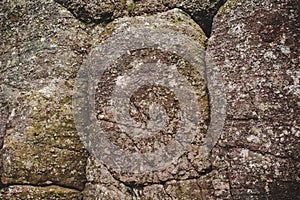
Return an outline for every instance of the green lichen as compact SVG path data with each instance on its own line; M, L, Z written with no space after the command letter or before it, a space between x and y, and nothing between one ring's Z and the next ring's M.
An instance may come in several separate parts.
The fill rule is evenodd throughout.
M134 0L130 0L130 5L128 7L127 11L130 13L131 12L136 8L136 4Z
M116 22L112 22L110 23L106 26L104 30L97 39L92 47L95 47L102 42L103 42L109 38L115 30L116 28Z
M9 1L10 5L9 3L10 9L10 11L13 11L15 8L20 7L20 8L25 7L26 3L26 0L11 0Z
M84 188L85 176L85 166L87 154L77 134L73 118L71 91L69 87L62 88L66 85L59 85L62 89L55 86L54 90L43 90L32 92L24 96L23 99L30 108L26 114L26 123L23 132L18 132L18 130L11 129L5 138L3 148L5 157L9 156L9 160L5 159L3 163L4 173L2 177L2 181L7 184L18 182L20 183L43 184L48 180L80 189ZM65 95L59 94L64 93Z
M245 2L247 1L250 2L253 0L228 0L219 8L218 13L222 13L225 14L227 12L233 10L231 9L240 5L238 4L242 5Z
M276 105L273 105L269 103L262 103L258 105L258 108L263 111L267 111L271 109L277 109L281 108L280 104Z

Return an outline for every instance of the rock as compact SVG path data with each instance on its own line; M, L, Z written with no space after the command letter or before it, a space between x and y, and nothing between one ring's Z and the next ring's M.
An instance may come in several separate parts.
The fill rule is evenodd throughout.
M8 91L6 91L6 87L2 85L1 84L0 93L0 114L1 112L0 119L0 149L2 148L3 144L3 140L5 135L6 127L7 120L9 116L8 103Z
M83 199L83 197L81 193L75 190L70 189L57 186L38 187L34 186L27 186L23 185L25 186L10 186L0 191L0 198L4 200L34 200L45 199L54 200L58 199L65 200L79 200Z
M73 0L69 1L61 0L54 0L68 9L76 18L86 23L91 24L108 23L120 17L129 16L147 15L156 13L163 12L176 8L182 9L182 10L190 15L201 27L208 36L210 33L212 20L214 16L218 10L225 2L224 0L216 0L212 1L206 0L187 0L183 1L175 0L170 1L162 0L138 1L124 0L115 2L110 0L103 1L87 0Z
M218 10L226 1L222 0L187 0L183 1L177 0L168 1L164 0L151 0L149 1L135 1L130 12L132 16L144 14L151 14L159 12L163 12L174 8L178 8L189 14L194 21L199 24L208 37L211 31L211 24L214 16Z
M7 185L20 184L47 185L49 182L82 190L85 184L85 169L87 153L84 149L77 134L73 121L71 100L72 96L72 81L86 51L89 47L89 43L85 41L88 36L83 27L67 10L56 5L51 1L7 1L1 2L1 40L0 44L1 72L0 78L1 92L1 139L3 135L2 127L5 127L3 148L1 152L1 182Z
M98 160L91 156L88 160L87 165L86 171L87 173L87 183L84 192L83 190L84 198L85 199L94 199L98 198L105 199L131 199L133 198L132 189L124 184L115 179L107 168Z
M299 8L297 0L273 1L220 0L150 1L138 1L38 0L5 0L0 3L0 199L212 199L299 199L300 184L299 179L299 104ZM120 36L108 56L112 56L121 49L128 39L126 34L133 30L150 30L151 26L155 30L166 28L175 36L184 35L192 39L191 43L176 43L187 50L193 49L193 44L197 44L207 50L198 57L201 61L197 74L189 69L190 63L170 52L149 48L126 52L106 73L108 78L101 82L107 90L97 93L98 102L106 103L115 83L124 86L125 79L117 66L132 69L134 65L152 62L162 69L167 65L174 65L194 85L201 97L199 103L201 109L201 129L186 153L162 168L137 174L126 170L127 165L116 169L89 151L76 122L73 94L77 74L87 56L99 52L99 45L109 42L111 37ZM114 127L121 124L110 122L112 115L106 115L107 104L102 107L96 104L97 119L104 124L112 143L132 153L128 159L134 160L134 152L151 152L173 140L172 132L177 125L176 117L179 106L174 94L168 89L154 86L141 88L135 92L130 105L130 117L148 129L148 119L164 120L153 111L161 111L161 107L166 108L171 124L162 134L148 139L133 139ZM213 135L219 141L210 154L203 154L199 147L204 143L211 117L212 95L215 91L207 87L205 79L205 65L207 75L210 67L222 74L227 105L227 116L221 136ZM144 45L150 42L163 43L164 39L170 43L171 38L164 38L164 32L154 40L151 32L136 31L134 35L138 40L126 45L138 44ZM144 101L149 97L154 101L163 100L160 104L152 106L151 101ZM151 126L157 129L164 123L155 123ZM165 95L156 96L154 91ZM163 138L158 143L156 138ZM136 164L128 162L131 167ZM143 75L142 80L149 78ZM161 156L161 164L165 161Z
M170 181L163 184L156 184L148 186L147 186L138 192L137 193L138 198L141 199L183 199L185 200L190 199L192 200L202 198L201 195L201 188L200 188L196 179L191 179L193 180L177 181Z
M199 73L196 81L191 78L196 71L190 71L183 75L189 74L189 81L194 81L198 84L195 88L196 93L200 96L198 99L201 109L201 130L195 138L195 144L190 145L189 150L177 159L173 159L174 164L167 165L158 170L148 171L136 174L126 170L124 165L121 169L117 169L110 165L110 159L114 159L108 155L109 159L103 161L109 172L113 175L114 179L118 180L127 185L132 186L140 186L156 184L169 180L176 179L183 180L189 178L196 178L204 171L210 168L209 158L206 156L198 156L201 149L200 144L204 133L207 127L208 113L208 105L207 92L205 88L204 72L204 68L200 66ZM127 38L125 30L138 29L134 32L137 44L145 39L138 34L144 34L139 29L147 27L150 30L162 30L166 28L178 34L183 34L192 38L196 44L203 48L206 38L204 33L199 26L195 23L183 12L178 9L177 9L151 16L128 18L127 17L119 19L109 25L109 31L104 32L105 35L99 38L104 38L100 44L106 44L110 37L122 33L122 37ZM156 138L149 140L142 139L128 138L122 130L116 127L124 124L115 120L110 113L112 109L108 104L108 97L112 96L113 85L117 83L111 80L118 80L117 76L120 76L118 67L104 71L106 79L98 85L99 91L96 92L96 100L97 104L95 105L99 121L101 125L114 144L128 151L137 151L141 153L146 153L155 145L161 145L168 144L168 138L160 144ZM129 58L123 57L115 66L122 66L123 70L129 67L134 63L140 62L151 63L165 63L167 66L174 65L180 70L194 69L191 66L187 67L188 63L183 60L179 62L177 58L167 52L151 50L140 50L137 52L132 52ZM88 182L104 184L105 179L96 177L101 177L102 170L96 170L97 166L93 165L87 168L87 174L90 174ZM91 63L97 62L100 47L95 48L90 55ZM109 46L110 51L117 51L123 48L121 45ZM93 141L99 141L99 138L92 138L87 144L93 144ZM102 145L99 153L108 151ZM87 65L88 68L83 68L82 72L85 72L92 67ZM151 93L155 89L149 88L147 93ZM160 41L160 37L154 38L155 42ZM94 149L96 144L87 147ZM118 186L118 182L114 181L115 188ZM148 42L154 39L148 37ZM139 99L142 100L147 98L145 96ZM99 158L97 152L94 156ZM139 101L138 95L135 100ZM119 137L124 134L124 138ZM136 117L137 121L141 118ZM188 109L183 106L182 109ZM118 40L114 41L118 44ZM154 140L154 144L150 143ZM160 91L161 94L165 91ZM142 108L146 105L141 105ZM136 116L132 115L133 119ZM162 135L161 138L166 136ZM93 63L97 66L97 63Z
M288 1L284 3L272 3L268 1L260 4L256 1L252 2L243 2L228 1L215 18L214 22L212 38L210 40L208 50L214 57L214 62L225 72L232 72L224 74L224 80L227 88L228 106L228 117L233 118L250 118L277 119L283 122L293 122L296 118L296 112L299 107L296 102L299 97L299 92L294 78L298 72L297 68L298 60L296 47L298 42L296 29L298 21L296 20L297 12L293 6L294 1ZM243 10L238 5L246 5Z
M247 120L243 121L229 121L225 124L224 133L221 139L224 139L223 144L233 147L239 146L240 147L245 147L249 149L258 150L262 152L273 154L277 156L299 160L299 145L297 141L299 138L299 131L296 126L292 123L288 122L282 122L278 120L269 121L261 120Z
M133 199L132 190L130 187L120 184L119 183L120 186L118 187L114 185L107 185L92 183L94 184L88 183L86 186L85 191L83 191L83 192L84 199L90 200L101 199L107 199L111 200L116 199L123 199L128 200Z
M34 88L37 89L44 86L54 78L61 78L68 79L73 78L81 63L83 57L90 44L86 41L88 34L82 29L85 29L67 10L56 5L51 1L37 1L28 2L18 1L4 2L4 6L0 8L2 14L1 21L1 39L0 47L1 55L1 84L4 84L12 90L16 90L27 91Z
M54 0L65 7L78 19L86 23L96 23L96 24L108 22L112 21L112 20L124 15L126 12L127 6L131 7L131 2L128 3L127 0L116 1L108 0L103 1L93 0L73 0L69 1L63 0Z
M256 198L269 197L273 199L290 199L294 197L297 199L298 195L299 183L296 182L297 178L297 173L298 169L297 163L292 161L288 159L283 159L276 157L272 155L264 154L246 149L237 148L232 150L228 154L230 164L229 173L229 177L231 185L231 194L237 198L235 199ZM288 191L283 191L280 193L274 189L278 187L287 188Z
M299 72L299 42L297 38L299 26L299 8L294 0L282 1L236 1L232 0L226 2L215 17L212 28L212 35L208 42L207 53L211 55L213 63L222 71L227 101L227 118L223 133L212 157L225 161L214 163L213 168L228 170L228 175L217 182L230 184L230 193L224 199L250 199L255 198L262 199L266 198L275 199L299 199L297 192L300 186L298 173L299 169L299 110L299 84L295 78ZM215 192L213 188L209 190L211 194ZM216 198L216 194L212 194L212 198Z
M19 105L16 105L16 115L8 126L10 127L6 132L2 153L3 170L1 179L4 184L22 183L23 184L28 183L36 185L44 185L48 181L61 185L65 185L79 189L83 189L85 182L85 172L86 158L87 154L80 141L73 120L71 103L70 88L63 83L53 81L50 85L40 90L19 97Z

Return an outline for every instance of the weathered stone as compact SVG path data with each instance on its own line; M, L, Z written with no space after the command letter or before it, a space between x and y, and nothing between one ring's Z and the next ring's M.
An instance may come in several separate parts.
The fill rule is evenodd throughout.
M121 186L116 186L112 184L107 185L101 184L92 183L88 183L86 186L85 190L83 192L84 199L89 200L107 199L110 200L120 199L129 200L133 199L132 190L131 188L126 186L122 184L117 184Z
M54 80L50 85L39 90L19 97L19 105L16 105L15 111L16 115L7 130L2 151L3 170L1 179L4 184L21 183L40 185L46 184L50 182L80 189L83 189L85 182L85 170L86 160L85 162L86 153L78 137L73 120L71 102L70 85L69 87L63 83Z
M82 194L78 191L70 189L57 186L38 187L34 186L19 186L15 185L17 186L10 186L0 191L0 198L3 200L41 200L45 199L50 200L58 200L56 199L65 200L82 200L83 198Z
M230 164L229 171L230 186L231 186L230 190L235 199L257 198L260 199L266 198L277 199L298 199L299 183L295 182L298 178L299 164L297 165L294 160L278 158L272 155L257 153L247 149L236 148L229 151L228 156ZM278 191L274 190L278 184L282 189L285 188L289 191L282 191L282 193L278 193ZM278 183L279 179L281 183Z
M280 1L236 1L232 0L225 3L214 19L212 30L212 35L208 43L207 53L212 56L214 64L222 71L227 101L227 119L223 133L212 157L219 161L212 163L219 173L225 170L227 176L222 178L215 183L229 183L230 187L226 196L220 199L299 199L297 192L300 188L299 177L299 101L299 81L295 80L299 73L299 42L297 38L299 27L299 7L294 0ZM208 193L211 199L218 198L213 187Z
M214 15L216 14L221 5L223 5L225 1L223 0L216 0L212 1L206 0L187 0L183 1L175 0L170 1L166 0L135 1L129 0L114 1L108 0L104 1L86 0L73 0L69 1L63 0L54 0L59 3L65 7L78 19L86 23L92 23L97 24L110 22L119 17L129 16L133 16L149 14L153 14L167 11L172 9L177 8L181 9L190 15L201 27L205 32L208 36L210 33L212 20Z
M36 0L38 1L2 1L0 23L1 21L0 62L1 77L0 81L1 89L1 115L0 119L1 127L1 139L3 135L3 127L5 137L3 147L1 151L1 182L8 185L17 184L24 184L45 185L54 184L65 185L72 188L83 189L85 182L85 168L87 154L82 145L76 131L73 120L71 100L73 79L85 53L90 46L86 39L88 35L81 24L65 9L57 5L52 1Z
M193 180L175 181L171 181L169 182L165 185L166 189L165 189L171 198L172 199L182 199L186 200L190 199L193 200L201 198L201 189L196 179L191 179Z
M208 51L214 56L214 60L224 73L224 79L228 103L228 117L237 119L246 118L280 119L283 122L296 120L299 98L299 85L296 78L299 73L298 66L299 62L298 54L296 46L300 46L297 37L297 28L299 25L297 18L298 11L294 6L295 1L279 2L275 3L270 1L263 2L249 1L228 1L218 14L214 20L213 33L209 43ZM266 37L271 40L265 40Z
M1 112L0 119L0 149L2 148L3 142L4 137L6 129L6 124L9 116L8 99L7 95L5 94L5 90L4 85L1 85L0 90L0 114Z
M130 11L130 15L134 16L144 14L151 14L159 12L163 12L174 8L178 8L189 14L194 21L199 24L206 34L206 35L210 35L211 29L211 24L214 16L217 12L221 5L222 5L226 2L223 0L186 0L182 1L178 0L170 0L172 1L164 0L154 0L146 1L142 0L140 1L135 1Z
M284 122L277 120L268 121L260 120L243 120L241 121L228 121L225 126L224 133L221 137L223 140L222 145L230 147L242 147L247 148L251 150L256 150L265 153L272 154L279 157L292 159L299 160L300 151L299 136L299 129L294 122Z
M0 145L1 152L0 169L0 199L156 199L299 199L300 184L299 179L299 104L299 6L296 0L277 1L273 0L260 1L254 0L228 0L223 7L219 8L225 1L221 0L215 1L202 0L184 1L131 1L123 0L119 1L39 0L28 1L22 0L5 0L0 2ZM209 157L202 158L199 149L206 127L198 137L190 152L182 156L177 163L164 170L137 175L115 171L93 157L89 156L81 143L74 125L71 97L76 74L86 54L101 42L113 35L141 25L159 28L165 27L191 37L204 47L206 43L206 36L212 35L208 42L207 54L212 56L212 62L223 74L227 104L227 120L218 144ZM170 55L145 50L138 52L131 52L128 59L142 55L142 61L158 56L173 62ZM115 140L124 149L130 149L130 143L125 140ZM147 143L139 142L137 146L140 150L147 151ZM139 120L146 120L145 116L132 116ZM186 13L177 10L167 11L174 8L179 8ZM207 101L202 101L203 105L207 105Z
M131 7L132 2L131 2L124 0L117 1L107 0L103 1L93 0L73 0L69 1L63 0L54 0L59 3L65 7L78 19L86 23L97 23L95 24L109 22L118 17L125 15L126 13L127 6Z
M1 21L1 39L0 43L1 59L1 83L13 90L26 90L34 88L40 88L45 85L53 78L62 78L67 79L74 78L77 70L81 63L85 50L86 52L90 44L86 41L88 34L83 30L84 26L75 19L72 16L67 10L56 5L51 1L36 0L28 2L22 1L15 1L3 2Z
M192 199L190 200L198 199L202 199L201 193L201 189L196 179L191 179L193 180L175 181L175 180L160 184L155 184L148 186L147 186L142 189L134 189L135 195L137 199L167 199L165 200L174 199L181 199L185 200Z
M219 170L215 170L210 173L206 175L205 175L198 180L199 188L201 188L201 195L202 199L217 200L229 199L228 200L232 199L230 184L227 171L223 169L219 168L217 169Z
M86 173L88 183L87 183L84 192L83 190L84 198L87 199L123 199L132 199L133 194L132 193L132 188L131 188L127 186L115 179L107 168L99 161L93 157L91 156L88 160L87 164Z
M194 75L197 71L192 71L193 67L173 56L168 52L139 50L139 52L130 54L129 58L121 58L120 62L115 66L125 69L129 68L134 62L163 63L167 65L175 65L192 85L197 83L194 88L199 96L197 100L200 106L201 120L201 129L195 139L195 143L191 145L190 149L176 161L173 159L174 163L159 170L152 172L143 172L140 174L135 174L114 169L110 165L108 168L115 178L129 185L149 185L175 179L181 180L199 177L202 172L208 170L210 166L209 158L204 156L199 155L201 147L201 141L207 128L207 123L209 115L208 100L204 77L204 68L199 69L198 74ZM204 33L198 25L194 22L184 13L178 9L175 9L170 11L151 16L144 17L124 18L116 20L111 26L110 34L115 35L129 29L144 27L152 27L153 30L166 28L191 37L197 42L199 46L204 48L206 38ZM132 151L136 150L145 153L155 145L148 145L153 141L141 139L141 141L134 138L127 138L129 137L120 138L120 135L125 135L118 127L118 121L115 122L112 114L108 114L111 109L108 102L112 92L115 81L120 74L120 69L116 68L112 68L104 72L106 79L98 85L99 91L96 91L95 97L97 103L95 107L99 121L113 144L120 146L123 150ZM168 141L161 140L165 135L159 135L161 139L156 138L153 144L157 144L159 140L165 145ZM105 42L109 35L103 36ZM142 117L136 116L132 116L139 120ZM153 89L150 88L147 94L151 93ZM90 55L96 55L96 50ZM104 148L99 151L106 151ZM134 33L138 36L139 32ZM171 97L167 96L170 101ZM146 99L144 97L139 99ZM86 172L93 169L93 167ZM106 31L104 34L108 34Z

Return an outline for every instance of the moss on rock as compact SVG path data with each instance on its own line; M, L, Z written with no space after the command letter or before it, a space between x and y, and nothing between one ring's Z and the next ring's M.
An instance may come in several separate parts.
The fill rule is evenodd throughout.
M1 179L4 184L12 184L16 183L25 184L32 184L41 185L50 182L65 185L79 189L83 189L85 182L85 169L87 152L85 150L79 138L73 121L73 117L71 101L71 89L64 83L55 82L44 88L38 91L29 93L21 97L23 104L18 109L22 110L26 106L26 114L23 115L24 119L23 123L24 129L19 129L18 125L12 127L8 130L4 141L3 152L3 173Z

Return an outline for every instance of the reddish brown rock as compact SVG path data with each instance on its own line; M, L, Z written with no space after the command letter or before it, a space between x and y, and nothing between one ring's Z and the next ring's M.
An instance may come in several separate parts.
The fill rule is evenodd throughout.
M60 0L52 1L36 0L32 1L16 0L5 0L0 2L0 156L0 199L178 199L283 199L292 200L299 199L300 182L299 135L299 74L299 6L296 0L275 1L271 0L261 1L229 0L220 8L224 1L197 0L193 1L116 1ZM203 159L197 151L202 140L202 134L197 138L193 147L193 151L181 157L177 165L172 165L165 170L136 175L115 171L88 154L80 140L73 119L72 95L75 78L84 58L90 50L111 36L113 31L120 32L130 27L139 27L143 22L145 26L153 25L160 28L166 26L179 33L189 35L197 42L203 45L207 44L207 55L213 56L212 62L206 59L206 67L216 66L223 75L224 91L227 102L227 117L223 131L218 143L209 156ZM144 55L159 56L144 49ZM127 148L128 144L118 139L117 143ZM201 27L208 37L212 33L207 43ZM178 7L186 13L178 10L167 11ZM144 148L146 144L138 144L137 147Z
M227 118L225 127L219 142L220 147L215 148L217 153L213 157L221 155L226 162L224 166L228 173L230 188L230 196L234 199L250 199L254 198L261 199L267 198L274 199L298 199L300 186L299 177L299 104L299 51L296 47L300 44L298 38L299 30L299 8L295 0L278 2L272 1L228 1L219 11L214 20L212 30L212 36L209 40L207 50L213 57L214 64L222 71L227 102Z

